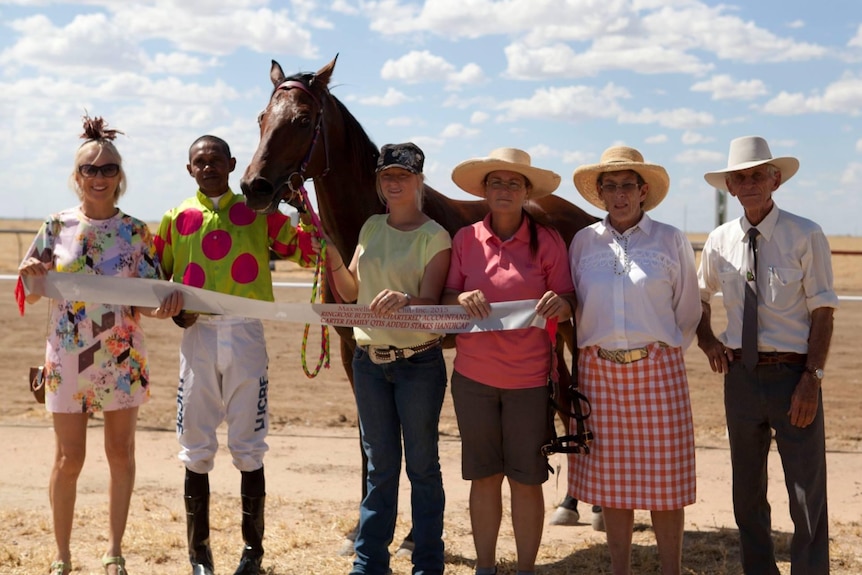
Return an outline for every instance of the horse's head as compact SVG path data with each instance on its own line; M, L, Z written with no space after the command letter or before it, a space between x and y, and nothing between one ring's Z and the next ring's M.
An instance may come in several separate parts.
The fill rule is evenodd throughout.
M323 135L325 102L328 97L328 85L338 56L316 73L307 73L286 77L280 65L273 59L270 75L274 88L268 105L259 116L260 142L241 180L241 189L250 208L260 212L273 212L283 199L295 207L302 209L299 191L306 179L321 175L328 169L327 144Z

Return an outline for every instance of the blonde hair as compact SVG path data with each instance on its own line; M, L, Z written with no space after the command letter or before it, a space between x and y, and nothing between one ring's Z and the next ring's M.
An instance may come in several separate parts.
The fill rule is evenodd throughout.
M122 163L122 157L113 142L117 134L122 134L121 130L107 129L107 123L101 117L91 118L86 114L83 118L83 126L84 132L79 136L86 141L76 151L73 168L68 180L69 186L76 194L80 200L83 200L83 193L79 180L80 176L79 171L81 159L84 155L92 150L94 146L99 148L98 156L107 151L115 160L119 167L119 181L113 197L115 204L125 192L128 185Z

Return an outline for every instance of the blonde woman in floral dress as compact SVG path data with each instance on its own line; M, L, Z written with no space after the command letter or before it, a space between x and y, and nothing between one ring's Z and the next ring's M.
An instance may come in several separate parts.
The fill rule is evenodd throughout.
M139 321L142 314L158 318L169 318L182 311L182 294L175 291L154 309L59 300L52 300L46 354L46 407L52 414L57 448L49 488L57 553L50 569L51 575L67 575L72 569L70 543L78 478L85 459L88 418L93 412L103 412L106 455L110 471L108 548L102 562L108 575L127 574L121 548L135 477L135 432L139 406L148 400L150 391L144 336ZM152 238L145 223L120 211L115 204L127 187L121 157L112 141L118 132L106 129L103 119L84 117L84 142L77 150L70 185L81 201L79 206L51 215L40 229L19 269L20 276L41 276L50 271L124 277L159 278L159 270ZM40 296L32 294L26 296L27 303L35 303Z

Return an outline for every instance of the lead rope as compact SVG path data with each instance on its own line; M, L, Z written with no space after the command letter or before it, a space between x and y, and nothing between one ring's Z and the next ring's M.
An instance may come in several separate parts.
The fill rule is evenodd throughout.
M315 229L313 233L321 245L320 254L317 259L312 287L311 304L317 303L318 295L322 304L325 290L325 274L321 273L326 263L326 243L321 232L321 224L319 219L308 199L308 194L303 184L299 189L303 208L310 216ZM301 349L301 362L304 373L309 379L317 376L322 368L330 369L330 342L328 325L321 325L321 343L320 352L315 369L311 372L308 367L307 356L308 337L310 329L310 324L305 324Z

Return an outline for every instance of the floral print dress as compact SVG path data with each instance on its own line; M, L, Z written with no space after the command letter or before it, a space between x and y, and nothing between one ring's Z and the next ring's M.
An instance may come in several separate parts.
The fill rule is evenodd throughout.
M136 407L147 401L150 393L148 369L143 333L138 316L131 307L52 299L46 353L46 406L49 412L68 413L87 413ZM79 207L54 214L43 224L25 258L36 257L58 272L159 279L159 267L153 240L145 223L119 211L110 219L94 220L85 216Z

